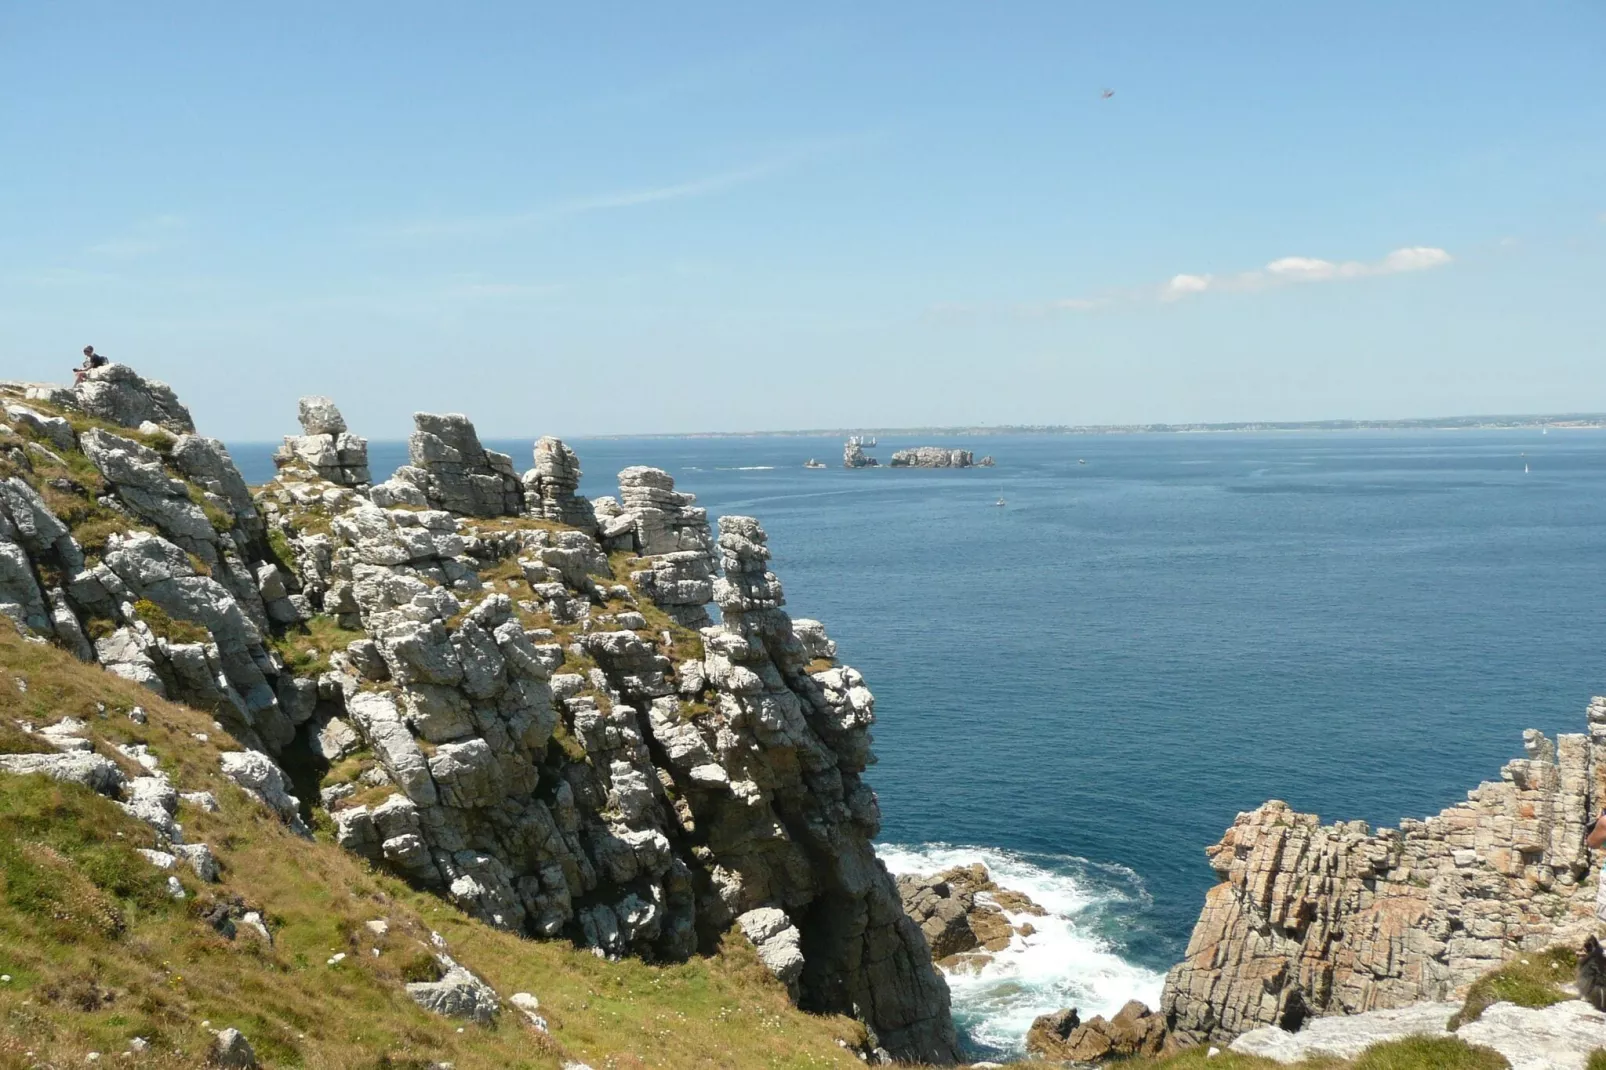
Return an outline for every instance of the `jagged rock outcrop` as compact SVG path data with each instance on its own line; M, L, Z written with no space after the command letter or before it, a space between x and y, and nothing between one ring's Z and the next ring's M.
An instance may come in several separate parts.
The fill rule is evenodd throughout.
M252 496L221 443L194 434L170 390L120 371L92 404L138 427L125 435L93 427L71 440L83 457L70 457L54 413L81 403L76 392L0 385L37 415L0 429L0 612L161 693L210 710L245 750L225 752L222 770L300 832L305 809L284 770L311 779L345 846L493 924L533 936L566 937L605 954L682 959L740 928L804 1009L856 1015L871 1028L871 1046L908 1060L951 1062L958 1056L946 987L870 843L880 824L874 795L860 778L870 759L873 697L817 622L791 620L755 519L723 517L716 539L706 514L659 469L625 470L619 497L591 505L578 495L579 461L555 438L536 445L537 470L521 482L507 456L484 450L466 417L416 414L408 467L366 493L339 445L344 421L321 399L303 405L303 437L334 436L335 464L317 464L300 448L270 484ZM124 796L155 829L177 833L175 793L147 785ZM151 862L215 873L216 860L171 834ZM118 772L73 751L49 767L88 780Z
M890 463L890 467L959 468L976 466L972 451L931 446L923 446L894 451Z
M303 432L301 436L285 436L283 444L274 456L275 465L281 469L297 465L304 465L320 478L341 486L366 487L371 481L368 459L367 440L349 433L345 420L331 399L319 395L300 398L299 417Z
M523 476L526 505L532 515L587 531L594 529L597 523L590 502L576 493L582 476L578 458L572 449L555 437L545 436L536 441L533 452L534 467Z
M190 414L167 384L143 378L129 366L118 363L110 363L89 371L72 390L75 407L88 415L125 427L136 428L149 421L175 434L191 433L196 429Z
M606 548L631 550L642 560L629 576L651 600L680 625L694 630L710 625L711 619L705 607L713 600L713 579L718 566L713 553L713 538L705 509L695 506L695 495L676 491L672 476L660 469L637 466L619 472L620 502L605 498L596 503L600 537Z
M869 847L878 823L873 794L857 779L867 760L873 701L857 673L842 667L807 673L810 662L834 647L816 623L800 638L784 611L761 528L749 518L723 518L718 548L724 577L707 582L726 623L654 636L631 602L650 588L612 582L600 542L582 531L437 525L430 514L357 502L332 520L326 572L298 577L325 607L344 584L366 637L335 657L345 700L342 717L374 757L375 783L396 785L386 801L353 806L331 796L340 842L496 924L535 935L567 935L604 953L676 958L691 953L746 915L762 954L806 1008L863 1016L886 1049L901 1056L950 1061L957 1055L945 990L918 930L901 912L894 886ZM666 548L706 537L706 522L663 477L627 472L626 485L655 491L632 499L630 532L646 531L645 548ZM665 642L700 645L701 655L677 664L661 650Z
M1166 1031L1164 1020L1141 1002L1136 1000L1127 1002L1110 1020L1097 1015L1083 1023L1075 1008L1040 1016L1035 1019L1026 1037L1026 1051L1034 1057L1082 1064L1109 1059L1158 1055L1165 1045Z
M1463 802L1427 819L1373 832L1361 821L1322 826L1315 815L1299 813L1277 800L1242 815L1207 855L1221 882L1211 889L1183 960L1168 975L1161 1004L1172 1030L1186 1041L1223 1040L1266 1024L1295 1029L1307 1016L1351 1013L1459 997L1481 973L1524 950L1580 940L1593 921L1596 880L1582 837L1606 795L1606 699L1595 698L1588 709L1589 734L1562 735L1554 742L1532 729L1523 734L1527 757L1506 764L1499 781L1483 783Z
M425 506L470 516L487 517L520 515L524 504L523 487L515 471L511 456L482 448L472 423L462 414L433 414L420 412L414 414L415 429L409 439L409 465L399 468L389 480L374 487L371 493L376 504Z
M1004 912L1042 916L1047 913L1024 894L998 887L982 864L956 867L933 875L902 874L896 879L904 911L921 929L936 961L946 968L979 968L996 952L1006 949L1016 934L1027 935L1031 932L1029 921L1016 926Z

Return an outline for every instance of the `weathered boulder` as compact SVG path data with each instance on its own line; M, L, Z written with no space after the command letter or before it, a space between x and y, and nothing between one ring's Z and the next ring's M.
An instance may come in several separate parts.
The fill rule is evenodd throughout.
M195 426L188 409L179 402L172 388L161 382L145 379L126 365L114 362L89 371L73 389L77 408L90 415L124 427L136 428L148 420L176 434L194 432Z
M288 779L280 768L266 755L256 751L223 752L220 756L221 769L224 775L265 804L294 830L303 835L310 835L300 816L300 801L287 791Z
M1164 1046L1166 1035L1165 1021L1138 1001L1129 1001L1116 1015L1107 1020L1098 1015L1083 1023L1074 1008L1040 1016L1034 1020L1026 1039L1026 1048L1029 1054L1042 1058L1083 1063L1107 1059L1158 1055Z
M43 414L29 407L18 404L6 404L5 413L7 419L26 428L50 441L57 448L64 451L73 450L77 445L76 435L68 421L62 417Z
M18 775L41 774L55 780L83 785L101 794L116 797L126 779L116 763L100 755L83 752L69 752L54 754L0 754L0 772Z
M943 966L980 966L994 953L1007 948L1015 934L1026 930L1011 923L1004 910L1041 916L1046 912L1023 894L1002 889L993 882L983 864L952 868L934 875L901 875L896 880L905 913L922 929L935 959Z
M798 993L798 982L802 974L805 962L801 949L801 936L784 911L774 908L758 908L742 914L736 919L744 933L754 945L765 966L784 984L796 1000Z
M491 1023L500 1011L500 1002L495 992L471 972L442 953L436 956L444 972L439 980L431 982L416 982L407 984L406 989L409 996L424 1009L447 1017L464 1018L483 1024Z
M222 1030L217 1033L207 1055L208 1065L226 1070L250 1070L258 1065L252 1047L238 1029L230 1027Z

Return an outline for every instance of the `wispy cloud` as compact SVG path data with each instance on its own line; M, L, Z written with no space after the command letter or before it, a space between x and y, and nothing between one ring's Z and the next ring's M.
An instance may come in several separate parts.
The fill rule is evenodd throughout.
M381 228L385 236L408 238L439 237L469 237L509 233L589 213L631 209L654 204L713 196L787 171L822 151L816 147L796 149L768 157L742 167L668 184L610 191L574 198L520 213L421 220Z
M1050 302L1046 310L1089 312L1114 306L1151 302L1171 303L1210 293L1240 293L1262 291L1297 284L1349 280L1430 270L1452 263L1452 255L1440 247L1414 246L1397 249L1375 261L1337 261L1301 256L1287 256L1272 261L1258 269L1222 275L1202 273L1178 273L1161 284L1112 291L1096 295L1062 299Z
M169 249L182 241L187 222L177 215L160 215L131 224L123 233L89 247L86 251L89 255L103 259L126 260L136 259Z

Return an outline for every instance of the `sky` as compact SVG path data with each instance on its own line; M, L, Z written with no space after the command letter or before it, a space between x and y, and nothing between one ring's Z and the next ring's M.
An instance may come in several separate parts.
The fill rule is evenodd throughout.
M1227 421L1606 411L1606 6L1599 3L944 2L764 4L284 3L0 4L0 377L64 381L85 343L177 388L203 430L238 442L292 433L298 395L330 394L359 434L402 438L415 410L467 412L487 437L899 426Z

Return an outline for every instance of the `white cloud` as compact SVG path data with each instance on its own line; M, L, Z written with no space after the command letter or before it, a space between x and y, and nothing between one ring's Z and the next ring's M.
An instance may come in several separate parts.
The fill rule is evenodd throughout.
M1161 300L1175 300L1186 296L1203 292L1211 288L1214 278L1209 275L1177 274L1161 288L1160 296Z
M1452 263L1453 257L1446 250L1436 247L1414 246L1397 249L1374 261L1335 261L1303 256L1281 257L1266 264L1263 268L1224 275L1185 273L1176 274L1163 284L1118 291L1096 296L1060 299L1050 303L1047 308L1070 311L1091 311L1112 305L1157 301L1169 303L1210 292L1253 292L1295 284L1346 280L1428 270Z

